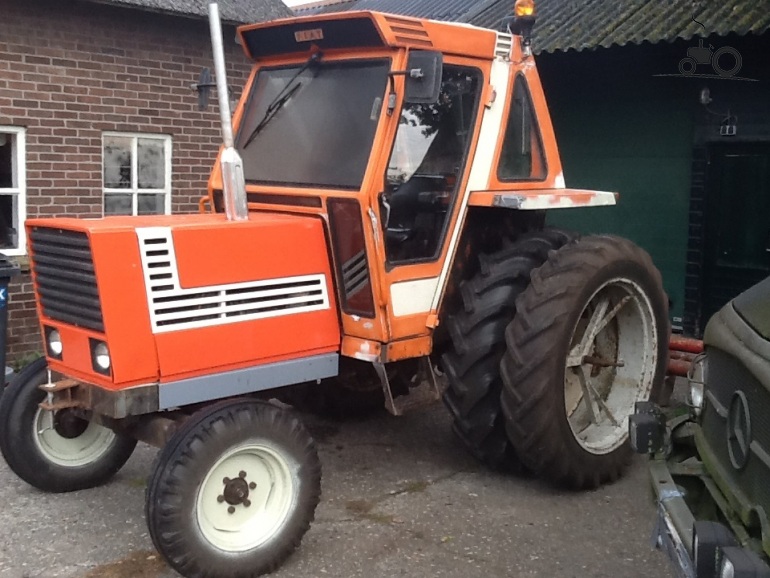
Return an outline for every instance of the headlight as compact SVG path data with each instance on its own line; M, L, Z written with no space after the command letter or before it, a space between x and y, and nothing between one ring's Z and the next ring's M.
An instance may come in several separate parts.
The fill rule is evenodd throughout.
M97 366L107 371L110 367L110 361L109 352L107 347L105 343L100 343L95 346L94 352L94 360Z
M729 529L720 523L708 521L696 521L693 526L693 540L692 547L696 578L716 578L718 569L717 550L732 546L737 546L737 542Z
M45 328L47 351L50 358L61 359L63 351L63 345L60 334L58 330L50 327Z
M696 570L697 575L697 569L699 565L698 563L700 556L702 553L700 546L701 546L700 541L698 534L694 532L693 535L693 558L695 562Z
M700 414L704 406L705 396L705 388L707 369L707 359L704 354L700 354L695 359L688 374L689 387L688 396L688 403L692 408L696 416Z
M692 381L690 382L689 399L689 403L693 409L696 415L700 414L704 405L704 384Z
M97 372L106 375L110 375L111 360L110 357L109 350L105 342L93 339L90 339L90 344L93 369Z
M720 578L766 578L770 577L770 568L757 554L750 550L738 547L727 547L722 549L721 554L722 558L718 576Z
M720 573L720 578L735 578L735 569L733 563L729 559L725 559L722 566Z

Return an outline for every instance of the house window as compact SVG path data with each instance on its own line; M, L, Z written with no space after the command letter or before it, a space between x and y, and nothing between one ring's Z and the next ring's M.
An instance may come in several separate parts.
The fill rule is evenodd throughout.
M104 133L103 138L103 163L104 215L137 215L166 214L170 212L171 168L171 137L162 135L114 133Z
M26 177L25 128L0 126L0 251L8 255L20 255L25 253L25 240L24 221L26 217Z

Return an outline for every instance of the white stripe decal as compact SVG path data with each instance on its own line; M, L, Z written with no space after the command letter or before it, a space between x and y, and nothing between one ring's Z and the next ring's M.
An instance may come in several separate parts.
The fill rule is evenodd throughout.
M438 285L438 277L414 280L395 283L390 286L391 305L395 316L402 316L431 311L431 301Z
M237 322L328 309L329 305L326 278L323 274L307 275L201 287L186 289L181 287L171 231L170 227L150 227L137 229L149 311L153 333L158 333L211 326Z
M490 81L498 96L489 108L483 110L483 118L476 149L467 186L462 199L456 224L451 236L449 249L439 279L436 290L431 303L430 310L437 309L446 284L449 271L453 262L463 223L468 207L468 200L472 190L486 190L489 180L489 176L492 171L495 152L502 123L505 106L505 96L508 90L510 62L497 57L492 63Z

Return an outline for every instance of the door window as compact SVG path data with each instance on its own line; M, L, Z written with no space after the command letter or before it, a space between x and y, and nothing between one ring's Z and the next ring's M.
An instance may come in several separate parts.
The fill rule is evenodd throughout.
M546 166L537 123L531 99L524 76L518 75L515 81L507 125L498 167L498 177L501 181L522 180L543 180L546 176Z
M386 188L380 200L387 258L390 263L402 263L435 259L439 252L462 174L473 129L480 91L480 74L477 69L444 64L441 89L438 102L431 104L404 104L400 118L399 125L386 174Z

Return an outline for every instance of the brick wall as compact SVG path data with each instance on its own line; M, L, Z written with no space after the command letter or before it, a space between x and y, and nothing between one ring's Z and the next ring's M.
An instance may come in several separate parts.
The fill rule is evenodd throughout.
M0 22L0 124L27 127L27 217L54 216L102 217L102 132L109 131L162 133L172 136L172 212L196 211L198 199L205 193L208 175L220 142L219 119L216 104L205 112L198 111L196 94L191 90L203 66L213 67L207 22L73 0L4 0ZM10 362L41 348L28 273L12 283L10 290L8 357ZM240 48L234 42L234 27L224 26L228 80L238 98L250 67Z
M32 284L29 274L24 274L13 280L9 288L10 298L8 308L9 319L7 349L7 363L20 362L33 353L42 352L41 340L38 322L32 290Z

